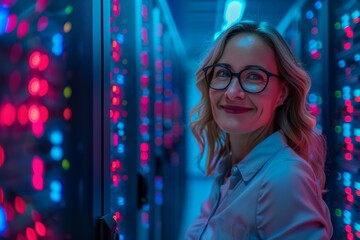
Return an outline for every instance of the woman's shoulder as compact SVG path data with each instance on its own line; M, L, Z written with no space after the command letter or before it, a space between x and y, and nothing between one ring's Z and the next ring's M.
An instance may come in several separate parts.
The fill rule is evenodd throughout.
M310 164L297 154L289 147L285 147L274 156L268 163L265 167L264 172L264 176L265 180L271 182L271 181L279 183L286 185L287 184L293 184L302 181L306 180L306 182L316 182L316 177Z

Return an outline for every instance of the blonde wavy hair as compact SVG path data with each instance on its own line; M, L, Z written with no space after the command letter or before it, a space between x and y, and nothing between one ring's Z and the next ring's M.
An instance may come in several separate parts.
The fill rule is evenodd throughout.
M202 70L204 67L218 62L222 55L227 42L236 35L242 33L250 33L258 36L272 48L275 53L276 62L279 70L279 75L283 77L288 84L289 92L288 96L282 107L278 107L275 114L274 125L275 130L282 130L287 140L288 145L300 156L310 164L320 183L321 188L324 189L326 179L324 169L326 154L326 143L323 135L315 131L316 119L310 112L308 107L307 98L311 83L311 79L278 31L265 22L241 21L228 29L219 36L200 66L196 73L196 85L201 94L201 99L198 105L193 108L190 115L191 121L190 125L192 132L200 147L200 151L198 163L200 164L201 159L205 153L205 143L206 145L206 175L213 175L217 164L222 158L232 152L228 135L219 128L215 122L212 113L209 98L209 90Z

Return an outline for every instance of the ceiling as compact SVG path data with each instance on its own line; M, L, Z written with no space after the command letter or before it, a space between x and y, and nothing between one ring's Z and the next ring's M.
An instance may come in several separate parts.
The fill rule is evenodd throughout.
M213 39L214 33L220 29L218 29L222 22L223 7L225 0L168 0L168 3L176 24L187 54L190 59L197 61L202 56L204 48L207 48ZM262 21L266 21L276 27L284 17L296 0L247 0L246 6L243 19L249 19Z

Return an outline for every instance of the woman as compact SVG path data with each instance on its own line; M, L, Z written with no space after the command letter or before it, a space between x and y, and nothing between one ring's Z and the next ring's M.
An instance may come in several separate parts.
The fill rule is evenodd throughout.
M321 135L314 131L315 117L310 114L306 100L311 81L308 75L301 66L281 36L274 28L263 22L243 21L234 25L220 35L196 74L198 88L202 95L201 102L192 110L192 116L197 115L197 119L191 123L191 129L200 146L202 157L206 145L206 175L215 175L215 180L210 196L202 205L201 214L188 229L185 239L307 239L311 240L330 239L332 234L332 228L329 211L322 198L325 181L324 167L325 157L325 141Z

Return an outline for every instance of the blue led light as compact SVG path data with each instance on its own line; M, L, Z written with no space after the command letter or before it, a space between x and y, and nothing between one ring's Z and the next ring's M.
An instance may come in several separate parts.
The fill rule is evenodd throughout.
M56 56L60 56L63 52L63 35L58 33L59 34L55 34L52 39L53 46L52 47L52 51Z
M125 198L123 197L118 197L118 201L117 202L119 206L123 206L125 203Z
M353 19L359 18L360 16L360 11L359 10L355 10L351 15Z
M344 60L340 60L338 61L338 65L340 68L344 68L346 66L346 62Z
M155 189L158 190L162 190L163 188L163 183L162 178L158 177L156 178L155 179Z
M360 136L360 128L355 128L354 131L354 135L356 136Z
M119 136L124 136L124 130L119 130L118 132Z
M119 144L117 148L117 152L120 153L124 153L124 150L125 148L123 144Z
M358 53L354 55L354 60L356 61L360 61L360 53L359 55Z
M0 208L0 234L5 232L7 228L6 215L4 208L1 205Z
M314 15L313 11L309 10L306 12L306 16L308 19L312 19L314 16Z
M51 200L53 200L55 202L60 202L61 200L61 196L62 184L58 181L52 181L50 185L51 192L50 195Z
M124 76L120 74L118 74L116 78L117 83L120 85L124 84Z
M316 1L314 5L317 10L318 8L318 10L322 8L322 2L320 1Z
M360 190L360 183L359 182L355 182L354 184L354 188L357 190Z
M317 95L313 93L310 93L308 97L309 97L309 102L312 103L316 103L317 101Z
M116 40L119 44L123 44L124 42L124 35L122 34L117 34L116 39Z
M3 35L5 32L8 20L9 11L8 8L4 8L4 7L0 5L0 35Z
M50 136L50 142L54 145L59 145L63 143L63 135L61 131L57 130L56 130L52 132Z
M63 149L59 146L53 146L50 151L50 154L52 158L56 161L60 161L62 159L63 155Z
M354 226L355 229L358 233L360 230L360 224L355 222L353 226Z
M162 192L156 192L155 195L155 201L157 205L162 205L163 203L163 197L161 193Z
M343 213L343 220L345 224L351 224L352 213L350 211L346 210L344 210Z
M124 129L124 123L122 122L118 122L117 127L120 129Z

